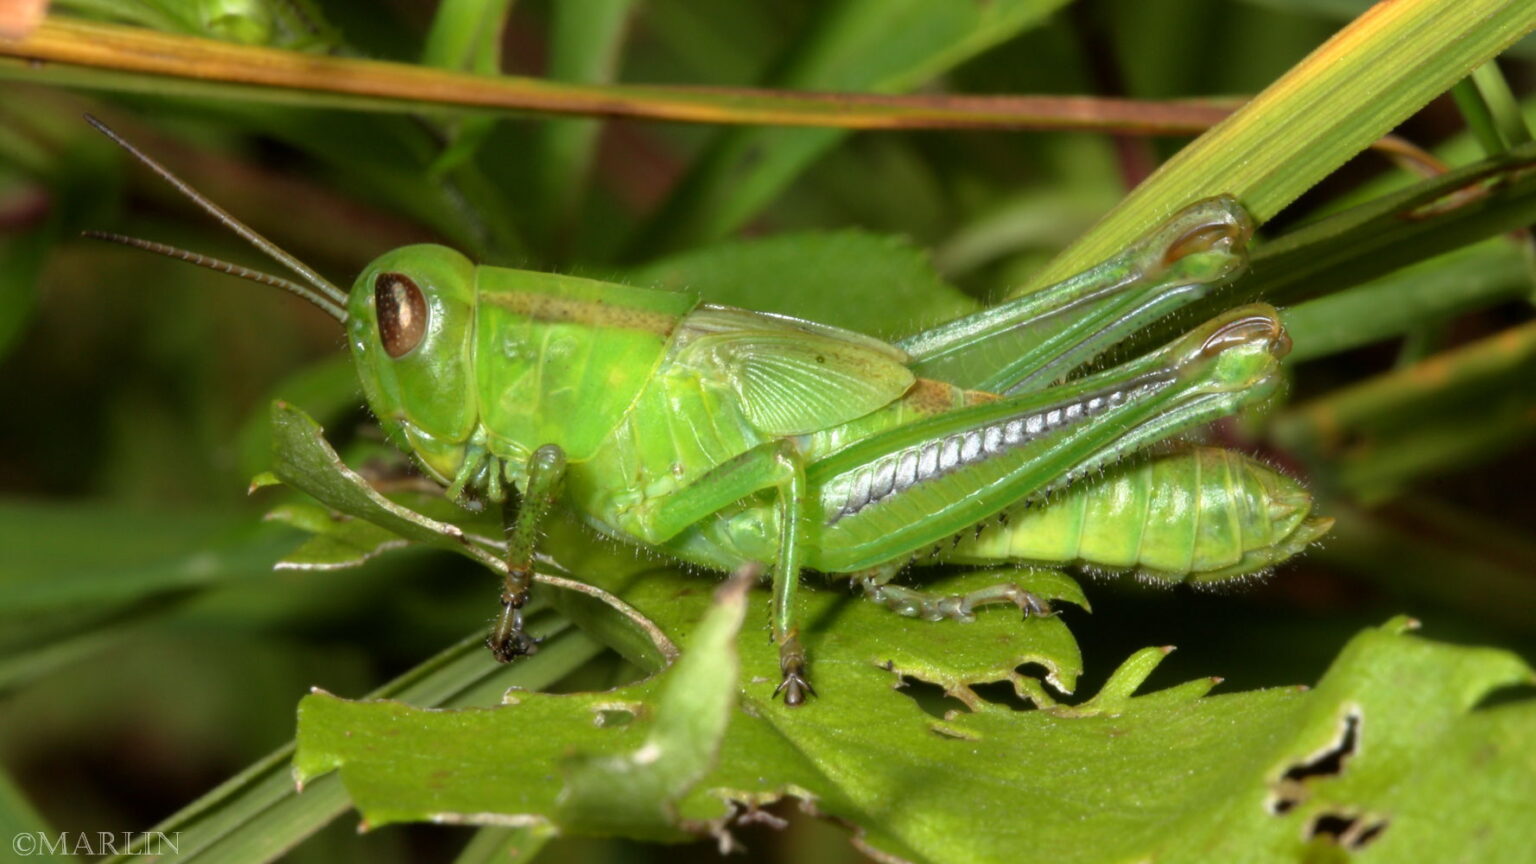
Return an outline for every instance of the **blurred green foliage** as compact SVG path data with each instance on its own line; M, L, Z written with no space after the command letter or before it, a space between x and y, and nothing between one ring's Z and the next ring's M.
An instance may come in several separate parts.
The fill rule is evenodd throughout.
M1058 133L782 130L509 117L445 120L138 93L104 95L23 84L13 73L0 88L0 582L0 766L0 823L86 832L144 830L294 737L294 708L311 686L356 698L415 668L385 692L419 705L492 705L508 685L590 691L633 681L640 670L544 611L551 642L534 667L496 670L474 643L497 587L480 568L452 556L410 551L352 570L273 571L303 533L262 519L284 492L245 493L251 475L268 467L269 401L279 396L314 414L351 461L398 467L369 424L333 323L299 301L161 259L76 239L81 228L117 229L245 262L254 257L78 120L92 110L229 209L340 282L378 252L426 238L452 243L483 262L666 284L780 269L786 258L826 256L826 309L779 309L839 324L839 281L894 279L928 251L939 275L963 289L953 308L1003 296L1026 282L1183 142ZM1339 525L1330 542L1254 589L1217 596L1090 582L1093 616L1068 613L1084 664L1080 692L1096 693L1120 660L1149 645L1178 644L1143 689L1219 674L1235 689L1317 681L1352 634L1406 610L1425 620L1427 636L1536 653L1536 582L1533 351L1529 236L1495 236L1530 220L1530 178L1508 169L1449 224L1479 226L1442 246L1390 208L1322 218L1421 181L1366 155L1290 206L1269 225L1250 290L1281 295L1299 349L1289 406L1212 433L1306 475ZM611 81L1171 98L1256 93L1366 5L1347 0L1091 0L986 4L962 15L942 3L533 0L507 2L119 2L58 0L55 9L165 30L299 50L601 83ZM467 829L396 827L356 837L335 775L293 797L282 749L225 790L246 810L184 812L178 821L224 839L207 860L262 859L287 851L291 860L453 860L470 837ZM1458 166L1492 155L1506 168L1528 164L1509 137L1470 134L1448 98L1417 114L1401 131ZM857 860L844 832L780 805L788 830L740 829L756 860ZM677 850L563 837L544 847L551 860L676 860ZM1501 64L1527 117L1536 116L1528 40ZM512 829L485 829L462 852L466 861L541 843ZM839 274L836 265L880 254L890 273ZM1511 129L1510 107L1486 100L1490 123ZM1444 349L1454 352L1427 377L1416 361ZM501 39L486 38L485 23L506 15ZM707 861L715 848L704 842L683 853Z

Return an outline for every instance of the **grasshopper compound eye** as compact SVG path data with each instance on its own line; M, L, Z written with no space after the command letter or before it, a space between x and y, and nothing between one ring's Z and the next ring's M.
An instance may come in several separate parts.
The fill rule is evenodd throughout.
M399 358L413 350L421 341L427 329L429 310L419 287L406 275L393 271L379 274L375 281L375 306L381 342L390 357Z

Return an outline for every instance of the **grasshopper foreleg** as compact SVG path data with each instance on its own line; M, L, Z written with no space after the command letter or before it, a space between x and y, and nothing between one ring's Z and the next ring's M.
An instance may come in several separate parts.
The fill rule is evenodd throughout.
M974 610L980 606L995 603L1013 603L1028 617L1041 617L1055 614L1046 600L1010 582L997 584L962 594L945 594L919 591L889 583L899 571L901 565L881 565L853 575L853 580L862 587L867 597L901 615L935 621L950 619L961 621L974 621Z
M523 608L526 604L533 577L533 554L541 525L558 496L566 465L564 450L554 445L545 445L533 453L527 465L527 480L521 502L514 513L507 513L507 543L506 574L501 598L502 610L486 643L498 661L506 662L537 651L537 641L524 632Z

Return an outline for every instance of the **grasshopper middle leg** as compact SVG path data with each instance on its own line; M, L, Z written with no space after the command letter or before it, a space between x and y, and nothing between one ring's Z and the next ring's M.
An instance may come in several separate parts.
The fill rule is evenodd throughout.
M779 440L757 447L721 465L665 499L643 518L650 542L662 542L720 508L761 490L778 490L779 542L773 573L772 628L780 659L781 681L774 694L783 694L786 705L799 705L816 692L806 676L806 653L798 638L795 609L809 499L802 457L790 442Z

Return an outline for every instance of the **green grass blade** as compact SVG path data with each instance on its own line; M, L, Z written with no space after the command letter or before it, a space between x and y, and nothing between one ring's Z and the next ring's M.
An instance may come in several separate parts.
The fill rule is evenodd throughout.
M1377 0L1244 0L1250 5L1270 8L1290 13L1309 14L1336 21L1345 21L1367 11ZM1536 37L1528 37L1511 46L1509 53L1513 56L1525 59L1536 59Z
M1457 83L1451 93L1468 127L1486 154L1494 154L1505 151L1506 147L1490 107L1471 76Z
M0 548L8 549L5 562L0 563L0 620L19 624L40 615L107 609L160 595L236 581L268 578L272 562L293 544L291 533L266 526L252 526L248 515L230 511L157 509L147 510L121 505L66 505L0 500Z
M0 770L0 837L6 848L16 854L18 859L35 858L42 860L65 862L78 860L70 855L44 854L40 851L58 839L60 835L53 831L5 771Z
M1532 140L1531 132L1527 127L1519 104L1495 61L1489 61L1473 71L1471 78L1484 103L1488 106L1505 149L1528 143Z
M532 828L485 827L478 830L457 857L454 864L522 864L534 860L549 838Z
M1193 320L1205 319L1239 303L1261 300L1279 305L1293 304L1353 287L1419 262L1527 225L1536 219L1536 177L1527 170L1536 158L1536 147L1528 146L1466 166L1312 222L1267 243L1254 254L1248 270L1229 287L1189 307L1186 313ZM1369 309L1343 300L1339 309L1358 309L1363 315L1384 315L1380 322L1359 322L1361 332L1394 332L1413 323L1402 319L1403 305L1391 310ZM1183 325L1179 320L1165 320L1135 336L1124 348L1129 351L1150 349L1177 334ZM1456 299L1446 296L1430 302L1435 309L1456 306ZM1307 316L1297 319L1302 343L1309 342ZM1393 280L1367 290L1379 293L1388 285L1411 286L1412 280ZM1499 288L1474 292L1488 299L1499 294ZM1308 356L1317 356L1317 344L1307 348ZM1347 326L1349 322L1323 322L1330 325Z
M486 75L499 71L501 36L513 0L444 0L438 7L423 50L422 64L438 68L472 70Z
M272 861L342 813L350 806L344 790L335 777L323 778L296 792L289 768L293 747L292 741L229 780L157 826L151 832L181 832L181 853L177 861L258 862ZM402 699L418 705L455 707L490 704L511 685L537 690L559 680L598 654L602 648L576 630L561 630L565 625L547 613L529 623L550 637L538 653L514 665L494 665L483 647L483 634L476 633L366 697L370 699ZM138 860L132 852L110 860L123 864Z
M1477 417L1479 425L1494 437L1485 442L1523 438L1533 426L1528 384L1536 370L1536 323L1528 323L1327 394L1287 410L1273 424L1274 439L1316 462L1359 462L1374 459L1373 446L1402 440L1420 431L1430 435L1438 424L1470 434L1467 417ZM1463 447L1426 438L1426 447L1447 447L1445 463L1469 452ZM1428 468L1421 461L1412 470L1421 474ZM1396 458L1413 458L1411 453L1399 453Z
M1525 256L1501 237L1338 293L1284 309L1281 316L1294 345L1288 360L1293 363L1335 354L1409 333L1422 322L1439 320L1523 296L1530 289Z
M798 42L787 71L774 82L780 86L808 90L892 93L905 91L1035 24L1064 4L1062 0L1014 0L978 5L953 3L948 0L855 0L827 5L808 37ZM794 131L771 128L733 131L724 135L700 158L639 244L645 251L669 250L731 234L767 204L809 164L836 144L846 133L829 130Z
M1192 200L1223 193L1236 195L1262 224L1329 173L1477 67L1536 26L1536 5L1518 0L1399 0L1377 5L1341 31L1240 110L1178 153L1094 228L1055 259L1022 290L1049 284L1094 264Z
M565 0L554 6L550 37L550 59L547 74L552 80L605 85L613 80L629 22L637 4L636 0ZM544 223L560 246L567 245L578 206L586 190L600 125L595 120L549 121L539 132L539 199L545 211Z

